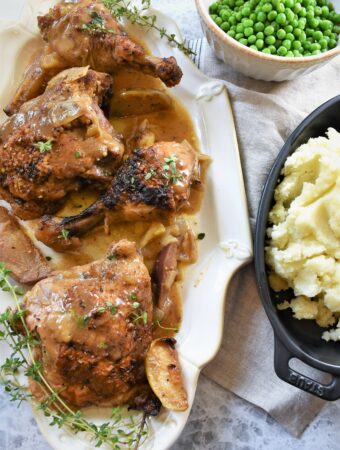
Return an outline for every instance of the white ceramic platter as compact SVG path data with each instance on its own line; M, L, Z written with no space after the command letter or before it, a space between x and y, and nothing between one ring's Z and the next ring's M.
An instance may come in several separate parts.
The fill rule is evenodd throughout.
M197 230L206 233L206 237L199 245L200 254L199 262L187 269L183 290L184 305L182 327L176 338L190 405L192 406L199 373L203 366L214 357L218 350L222 336L224 304L227 285L235 271L252 258L252 245L242 173L232 113L226 89L222 82L208 78L199 71L190 60L155 34L134 28L133 32L144 41L155 55L167 56L174 55L185 74L180 85L170 91L178 97L190 112L202 152L211 156L213 162L209 169L203 206L197 217ZM36 24L36 16L47 11L56 1L50 0L27 0L20 21L0 24L0 58L1 62L0 81L0 106L4 106L13 93L28 62L41 43ZM150 419L150 435L142 448L146 450L162 450L170 447L179 436L188 418L190 409L184 413L163 411L157 418ZM93 448L93 444L86 440L86 436L73 435L66 431L51 427L43 416L35 411L35 417L42 432L52 447L58 450L83 450ZM174 22L157 11L159 24L180 37L180 33ZM87 416L96 421L104 420L106 411L98 407L86 410ZM2 11L12 11L12 0L1 0ZM5 293L1 293L1 310L11 303ZM3 346L0 350L0 360L4 358L6 350Z

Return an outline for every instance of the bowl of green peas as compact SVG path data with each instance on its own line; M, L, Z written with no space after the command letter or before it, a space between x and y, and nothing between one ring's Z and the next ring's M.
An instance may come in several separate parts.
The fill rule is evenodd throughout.
M205 36L218 57L238 71L253 78L269 81L277 81L290 80L314 70L340 54L339 38L340 30L340 15L329 0L195 0Z

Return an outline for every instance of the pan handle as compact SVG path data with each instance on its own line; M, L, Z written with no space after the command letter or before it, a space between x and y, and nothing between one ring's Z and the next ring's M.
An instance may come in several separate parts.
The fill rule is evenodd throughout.
M296 371L289 366L290 359L297 357L287 349L275 335L274 369L278 377L284 381L300 389L325 400L333 401L340 398L340 377L332 374L333 380L328 384L323 384L308 377Z

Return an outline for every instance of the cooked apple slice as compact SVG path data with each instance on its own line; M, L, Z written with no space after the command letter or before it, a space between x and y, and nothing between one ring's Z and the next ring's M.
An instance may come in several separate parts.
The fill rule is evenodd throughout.
M153 341L147 353L145 362L146 366L146 372L149 383L154 393L159 399L164 407L173 411L185 411L188 407L187 394L184 387L182 378L181 369L175 345L176 341L171 338L161 338Z

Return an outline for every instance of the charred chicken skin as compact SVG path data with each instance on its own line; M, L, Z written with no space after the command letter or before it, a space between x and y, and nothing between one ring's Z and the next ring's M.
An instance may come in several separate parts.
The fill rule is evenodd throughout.
M21 218L28 219L39 217L46 213L52 213L59 209L67 194L71 191L77 190L85 184L97 185L103 189L109 186L117 166L121 160L124 149L121 139L104 115L99 106L111 90L111 75L91 71L86 67L65 70L50 81L44 94L22 105L19 111L5 122L0 129L0 181L2 196L9 201L15 214Z
M141 220L148 221L157 219L171 222L175 215L189 200L191 184L198 178L199 165L197 152L186 142L180 144L175 142L159 142L147 148L136 149L120 167L109 189L93 204L78 215L70 217L58 218L44 217L35 236L47 245L61 251L73 248L81 244L78 237L105 219L107 225L112 222ZM63 230L67 230L68 239L60 239Z
M27 70L22 83L5 111L9 115L15 113L23 103L41 93L50 79L62 70L72 67L78 67L88 65L95 70L112 74L116 72L118 68L124 68L139 71L161 79L169 88L179 83L182 73L174 58L159 58L147 54L142 46L134 42L128 37L123 28L112 16L109 10L98 0L63 1L51 9L49 13L44 16L38 17L38 24L43 38L46 44L42 52Z
M79 407L89 405L112 406L126 404L145 411L150 414L158 414L159 402L152 393L147 383L144 366L144 359L152 339L152 322L153 312L150 276L134 243L126 240L121 240L110 248L105 259L83 266L78 266L66 271L57 272L51 277L39 282L25 297L26 320L30 330L37 335L41 343L35 358L41 362L43 372L49 383L69 404ZM32 382L31 388L36 397L41 397L40 386Z

